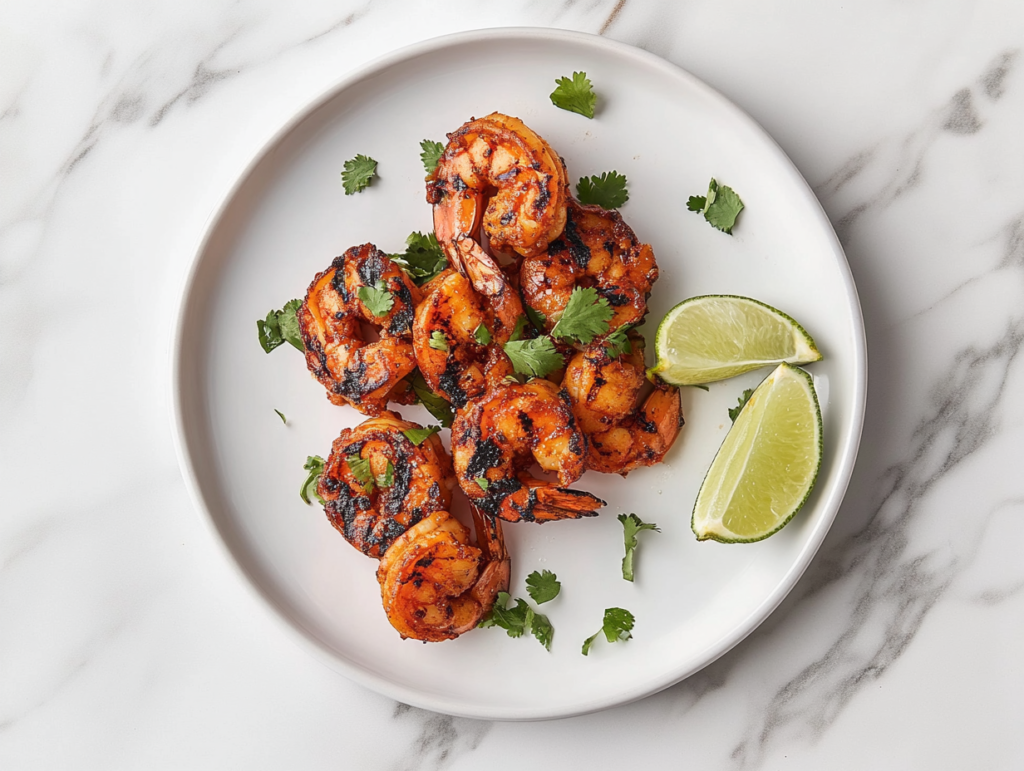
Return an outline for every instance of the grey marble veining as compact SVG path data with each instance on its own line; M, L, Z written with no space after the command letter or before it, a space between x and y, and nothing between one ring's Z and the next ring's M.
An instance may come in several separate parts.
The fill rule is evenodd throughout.
M465 6L445 1L314 3L297 10L266 2L109 5L89 3L73 10L15 0L0 13L0 178L0 465L0 768L260 767L426 769L602 766L625 757L650 766L714 768L1024 768L1024 742L1014 727L1024 709L1024 678L1016 659L1024 624L1024 488L1018 472L1024 444L1022 345L1024 341L1024 232L1022 40L1024 7L1008 2L955 0L937 5L872 2L856 6L731 3L605 0ZM698 674L646 700L590 716L542 724L504 724L435 715L364 691L309 659L281 636L244 593L188 506L170 443L164 382L174 279L185 270L186 254L218 194L280 121L350 69L385 51L438 34L476 27L525 24L563 26L607 35L658 53L706 78L770 128L814 185L845 246L865 308L871 371L869 410L858 468L832 533L791 596L751 637ZM900 49L865 45L903 31ZM203 143L209 132L228 132L231 143Z

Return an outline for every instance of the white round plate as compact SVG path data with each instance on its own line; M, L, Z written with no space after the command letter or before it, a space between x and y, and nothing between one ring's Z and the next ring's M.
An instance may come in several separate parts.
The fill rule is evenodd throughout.
M230 191L200 244L181 302L173 364L179 455L192 495L245 577L297 638L342 674L402 702L454 715L499 719L541 719L581 714L644 697L689 676L729 650L762 622L792 588L826 535L852 474L863 418L866 389L865 345L860 308L849 267L829 222L805 181L772 139L742 111L690 74L644 51L591 35L544 29L477 31L428 41L382 58L345 79L288 123L266 146ZM767 371L681 393L687 425L663 464L631 473L627 479L588 472L575 486L603 497L609 504L596 519L505 527L513 562L511 594L526 598L524 579L533 570L550 569L563 583L560 597L540 607L556 628L550 653L532 638L511 639L499 628L475 630L454 641L431 645L398 638L382 612L374 562L354 549L331 527L320 506L305 506L298 494L307 455L327 455L338 432L363 420L354 409L332 406L306 370L302 356L287 344L267 356L257 343L256 320L303 293L314 275L350 246L371 241L389 253L401 251L408 232L432 229L419 156L421 139L441 140L469 118L493 111L519 116L563 155L572 180L613 169L628 176L630 201L620 210L642 240L652 243L662 272L650 301L649 332L668 309L689 296L715 293L749 295L791 314L813 335L825 359L810 366L821 401L826 449L817 486L802 512L779 534L754 545L699 544L689 528L690 514L700 483L729 427L728 408ZM688 195L704 193L711 176L735 189L747 205L731 238L684 208ZM548 99L557 78L585 70L599 96L594 120L556 108ZM621 579L622 512L633 512L662 531L641 533L635 584ZM599 629L608 607L628 608L637 618L632 640L611 644L599 639L586 658L580 644ZM339 176L344 162L360 153L379 160L378 178L361 194L344 196ZM409 419L433 422L420 406L400 410Z

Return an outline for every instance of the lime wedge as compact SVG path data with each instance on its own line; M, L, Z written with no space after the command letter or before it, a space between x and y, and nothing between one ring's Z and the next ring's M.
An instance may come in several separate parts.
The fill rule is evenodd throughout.
M693 511L691 525L698 540L712 539L726 543L758 541L772 535L789 522L806 500L816 480L822 456L822 425L820 409L810 376L802 369L782 363L758 387L744 406L721 446L701 486Z
M655 341L656 362L648 373L671 385L698 385L725 379L762 367L781 363L804 364L822 359L813 340L795 320L775 308L750 298L727 295L707 295L687 299L669 311L659 325Z

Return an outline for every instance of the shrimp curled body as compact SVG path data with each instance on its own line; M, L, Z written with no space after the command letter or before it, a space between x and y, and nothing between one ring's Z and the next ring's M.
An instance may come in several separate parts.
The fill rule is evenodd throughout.
M307 366L316 379L326 387L330 401L340 405L349 404L365 414L378 415L403 389L400 381L416 367L412 344L412 325L415 305L420 301L420 291L390 258L370 243L348 249L312 281L297 315L304 345ZM390 305L382 316L376 316L359 295L363 287L378 292ZM365 341L362 329L363 324L376 328L380 339L372 342Z
M508 591L511 562L502 537L500 521L482 516L474 507L473 516L478 546L471 545L468 529L446 511L434 512L397 538L381 559L377 572L384 608L389 621L403 637L432 642L452 639L473 628L491 611L498 591Z
M503 383L495 386L457 412L452 428L453 459L460 488L484 513L510 521L543 521L593 515L605 502L589 493L567 488L583 474L587 447L586 439L576 422L566 394L548 381L536 379L524 384ZM558 484L534 478L526 470L535 461L543 470L557 473Z
M551 331L564 311L574 288L591 287L606 300L614 313L609 328L612 332L624 325L635 326L647 314L647 299L659 273L653 251L649 245L642 244L618 212L605 210L598 206L584 205L570 198L565 228L560 237L552 242L545 253L528 256L520 265L520 286L524 303L544 315L546 331Z
M417 446L403 432L421 427L387 411L353 428L344 429L334 443L318 484L318 493L325 502L325 510L332 525L355 547L369 556L380 557L401 534L433 512L448 509L456 482L450 459L437 435L430 435Z

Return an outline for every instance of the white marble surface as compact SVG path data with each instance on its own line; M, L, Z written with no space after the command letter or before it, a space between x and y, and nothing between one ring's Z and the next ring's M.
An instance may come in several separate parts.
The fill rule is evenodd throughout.
M1024 6L1013 0L868 0L859 3L597 0L465 4L438 0L356 2L7 0L0 6L0 768L293 768L424 769L609 767L612 763L711 769L1024 768L1024 658L1024 485L1022 481L1024 297ZM288 116L356 64L411 42L456 30L509 25L555 26L605 34L665 56L718 88L765 125L811 182L840 234L860 291L867 324L871 379L862 451L846 501L824 547L794 592L758 631L705 671L643 702L571 720L514 724L454 719L395 704L336 675L295 647L242 586L190 506L173 451L169 413L169 345L178 287L208 214L251 155Z

